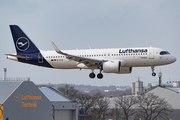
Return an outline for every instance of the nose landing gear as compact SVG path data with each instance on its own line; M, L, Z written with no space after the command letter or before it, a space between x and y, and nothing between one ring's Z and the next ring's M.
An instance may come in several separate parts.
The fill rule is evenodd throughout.
M152 76L156 76L156 73L153 71L155 71L154 66L151 67L152 71Z

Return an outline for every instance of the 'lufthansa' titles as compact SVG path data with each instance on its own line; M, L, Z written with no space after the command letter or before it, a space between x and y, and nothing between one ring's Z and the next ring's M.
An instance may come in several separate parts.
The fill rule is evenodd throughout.
M119 53L147 53L148 50L146 49L131 49L121 50L120 48Z
M24 100L41 100L41 96L35 96L27 95L25 96L21 95L21 99Z

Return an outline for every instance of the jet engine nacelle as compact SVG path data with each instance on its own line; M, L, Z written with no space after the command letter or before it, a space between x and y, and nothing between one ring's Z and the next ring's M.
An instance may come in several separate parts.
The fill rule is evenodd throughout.
M103 65L103 72L106 73L118 73L119 74L128 72L126 73L129 73L132 71L130 69L128 70L129 67L123 67L126 65L126 61L125 60L122 60L118 61L112 61L104 62Z
M121 67L121 71L115 74L127 74L132 72L132 67Z

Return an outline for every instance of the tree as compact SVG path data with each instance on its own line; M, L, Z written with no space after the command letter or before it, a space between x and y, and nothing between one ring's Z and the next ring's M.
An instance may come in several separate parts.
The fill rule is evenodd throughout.
M127 120L134 115L135 115L136 111L137 113L136 109L134 109L137 102L136 97L132 96L121 96L114 100L115 104L115 109L112 109L111 112L111 117L112 117L116 120Z
M148 94L139 95L138 98L137 106L139 111L138 112L136 115L137 120L138 119L140 118L144 120L152 120L161 119L166 120L166 119L168 120L168 116L167 112L170 111L171 111L172 108L170 104L167 103L167 101L165 101L165 99L160 98L152 93L146 93Z
M87 94L81 93L80 92L77 96L79 104L79 109L83 109L84 110L84 114L89 114L90 110L90 108L94 105L94 101L93 97Z
M66 95L70 98L76 98L79 91L74 88L73 86L69 86L68 84L64 85L66 86L60 87L57 89Z
M103 98L103 97L101 93L97 93L93 96L94 102L94 104L91 110L91 114L93 115L93 119L97 120L101 120L99 119L104 120L105 120L109 114L109 100Z

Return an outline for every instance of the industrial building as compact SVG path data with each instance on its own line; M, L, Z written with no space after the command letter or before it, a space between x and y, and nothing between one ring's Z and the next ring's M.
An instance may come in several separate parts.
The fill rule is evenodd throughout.
M180 81L170 81L166 83L167 84L162 83L162 72L160 71L158 75L158 80L159 84L158 85L153 87L151 83L148 83L148 86L146 87L143 86L143 82L139 80L141 79L138 76L138 81L132 83L132 95L136 97L136 96L144 94L152 93L160 98L162 98L169 103L172 107L172 111L168 111L168 118L171 120L180 120ZM110 107L113 109L117 106L114 100L118 98L116 97L112 98L109 98L110 103ZM132 109L137 109L136 107ZM125 96L123 97L127 97L129 96ZM134 119L133 116L132 119Z
M57 120L61 119L62 120L78 120L78 106L77 102L73 101L67 97L57 90L52 87L45 86L37 87L33 82L29 81L0 81L0 120Z
M166 99L164 100L166 101L172 106L172 110L167 112L168 114L168 119L171 120L180 120L180 88L168 87L158 86L154 86L156 87L153 87L147 91L142 94L145 94L152 93L160 98ZM110 101L110 105L109 103L111 109L116 109L118 107L115 101L118 97L114 97L112 98L108 98L108 100ZM128 119L132 120L135 118L133 116L130 118ZM135 107L131 109L136 109L137 111L137 108ZM128 97L132 95L128 95L129 96L125 96L123 97ZM138 95L133 95L135 97Z
M0 104L1 108L0 113L0 120L52 120L52 107L51 103L47 98L36 86L33 82L29 81L1 81L0 84Z
M59 91L50 86L38 86L39 90L46 96L51 103L53 107L53 115L55 120L78 120L78 103L75 101L73 101L70 99L65 95Z
M167 113L169 114L169 118L173 120L180 120L180 113L179 115L180 111L180 88L167 87L157 86L155 87L154 87L150 90L144 93L145 94L150 92L155 94L156 95L161 98L164 98L165 100L166 101L171 105L173 109L172 112Z
M144 82L140 81L140 77L138 77L138 81L132 83L132 95L136 95L144 91L143 83Z

